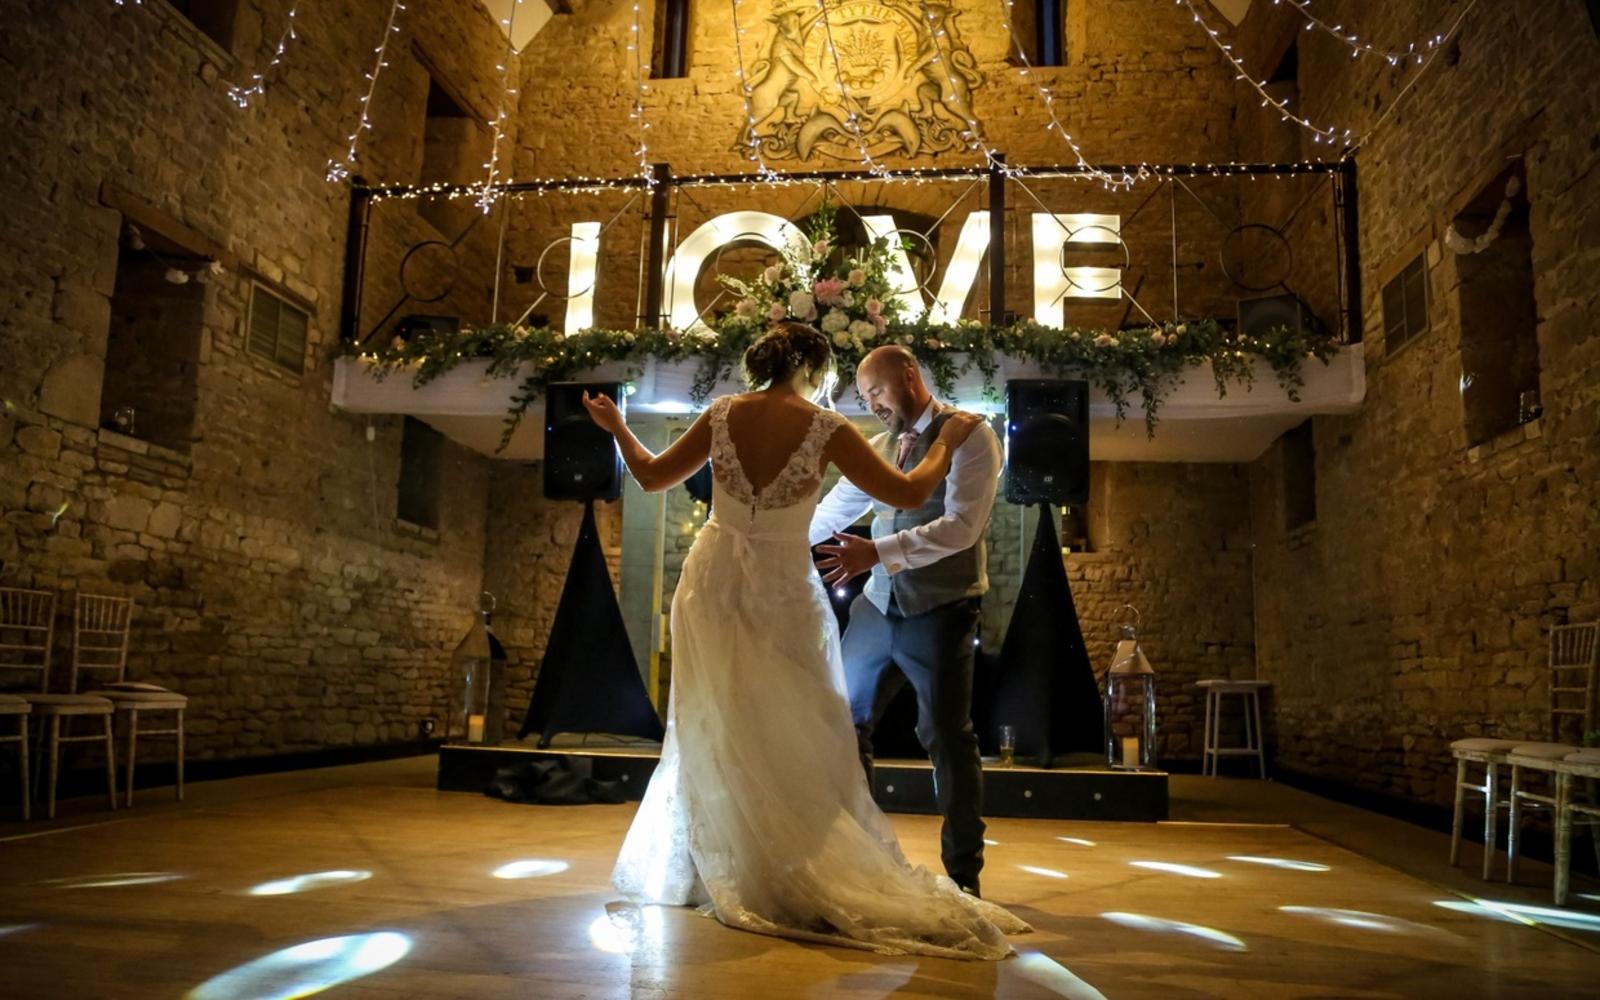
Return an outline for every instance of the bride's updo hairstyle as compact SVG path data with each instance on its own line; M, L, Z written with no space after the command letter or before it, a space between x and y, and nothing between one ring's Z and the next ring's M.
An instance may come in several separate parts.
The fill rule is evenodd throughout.
M789 321L776 324L747 348L742 359L743 372L747 385L754 391L785 383L797 372L808 368L819 372L831 369L833 363L832 350L827 337L815 328L803 323Z

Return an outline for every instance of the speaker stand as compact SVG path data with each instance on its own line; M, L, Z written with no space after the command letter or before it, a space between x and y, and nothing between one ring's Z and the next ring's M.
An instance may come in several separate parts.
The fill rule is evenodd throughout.
M585 512L541 667L519 737L538 731L540 748L547 747L557 733L604 733L662 740L665 733L639 672L599 540L592 499L585 502Z
M993 698L989 709L986 742L996 742L999 725L1014 727L1017 758L1035 757L1048 769L1059 755L1082 753L1103 754L1103 709L1060 550L1050 504L1041 504L1038 528L1000 654Z

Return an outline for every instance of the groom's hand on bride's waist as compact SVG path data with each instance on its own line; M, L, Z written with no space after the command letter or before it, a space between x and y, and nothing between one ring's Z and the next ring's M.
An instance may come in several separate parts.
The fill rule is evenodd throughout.
M824 573L824 580L829 586L840 584L856 576L868 572L879 563L879 554L874 541L845 533L835 533L834 542L818 545L817 549L825 557L817 563Z

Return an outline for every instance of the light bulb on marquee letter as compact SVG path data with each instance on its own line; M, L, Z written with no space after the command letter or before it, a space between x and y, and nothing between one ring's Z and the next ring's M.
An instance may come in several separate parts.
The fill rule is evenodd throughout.
M564 331L569 334L590 328L593 324L594 296L597 278L597 264L601 227L600 222L577 222L571 228L566 309Z
M1120 243L1120 216L1094 213L1033 213L1032 218L1034 321L1042 326L1059 329L1065 326L1063 299L1118 299L1122 298L1121 271L1116 268L1094 267L1062 267L1062 250L1069 244L1104 245L1116 246Z
M695 289L699 274L706 260L718 249L736 240L756 241L781 252L788 248L798 249L810 246L806 236L797 226L777 215L755 211L737 211L716 216L703 224L682 241L667 266L665 275L666 309L671 327L682 332L711 333L711 328L701 320L695 297Z

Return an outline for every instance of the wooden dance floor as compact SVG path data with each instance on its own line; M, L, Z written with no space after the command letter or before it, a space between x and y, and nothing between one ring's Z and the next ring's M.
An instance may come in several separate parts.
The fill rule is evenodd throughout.
M635 806L534 807L418 787L359 785L289 789L230 802L143 805L131 812L83 812L54 828L5 825L0 848L0 992L7 997L288 997L328 990L327 996L417 998L719 998L1012 997L1592 997L1600 978L1600 918L1577 911L1554 933L1524 911L1484 906L1287 827L1000 819L991 824L984 893L1032 921L1038 932L1014 939L1020 956L998 964L896 957L798 943L730 930L689 910L619 906L607 876ZM892 819L914 861L937 863L937 818L902 814Z

